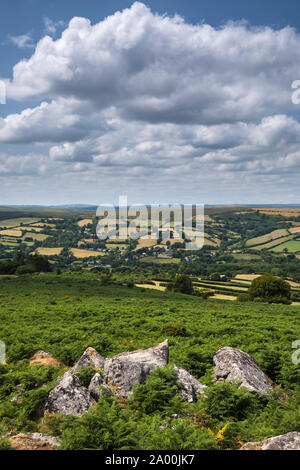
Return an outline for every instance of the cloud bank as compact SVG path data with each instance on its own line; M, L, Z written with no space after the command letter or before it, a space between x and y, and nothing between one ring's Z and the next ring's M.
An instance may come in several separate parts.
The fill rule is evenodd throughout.
M28 162L35 158L43 159L43 173L66 175L66 185L76 184L83 189L99 176L117 193L121 187L135 186L136 194L142 194L143 188L155 188L160 198L172 194L187 195L191 199L202 196L204 202L222 202L222 187L228 202L244 202L253 195L257 201L258 192L271 203L275 186L282 185L277 194L282 202L293 202L286 198L300 198L296 180L300 167L300 125L293 115L296 109L291 100L291 83L300 77L300 35L290 27L275 31L268 27L254 28L244 23L229 23L217 29L207 24L189 25L180 17L161 16L153 13L144 4L137 2L130 8L114 14L93 26L87 18L73 18L58 40L46 35L39 41L32 56L15 64L12 79L7 82L7 98L24 103L23 111L0 119L0 144L20 147L15 157ZM35 151L28 154L21 152L22 145L35 147ZM48 31L53 32L56 26L48 22ZM38 102L35 107L26 106L26 102ZM3 164L11 168L10 157ZM72 175L80 173L81 183ZM217 188L218 198L211 200ZM24 170L31 171L29 163Z

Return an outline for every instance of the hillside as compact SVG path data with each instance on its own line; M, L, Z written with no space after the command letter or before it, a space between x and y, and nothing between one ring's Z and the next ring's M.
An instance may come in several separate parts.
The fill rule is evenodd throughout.
M49 274L0 279L0 313L1 317L0 336L7 344L7 365L0 366L1 435L22 432L45 432L60 437L68 448L82 448L86 445L73 442L69 431L74 424L88 436L90 431L88 418L41 417L38 410L49 392L56 384L57 377L76 362L86 348L93 347L105 358L121 353L151 347L169 338L170 363L182 367L208 387L209 399L185 404L171 400L164 411L136 411L126 402L115 402L115 417L107 415L106 419L115 419L127 426L127 432L134 441L126 440L125 448L170 449L169 438L175 439L178 450L194 445L198 448L237 448L247 441L259 440L286 432L299 430L299 367L291 362L292 343L300 337L300 307L246 303L233 303L215 299L202 300L196 297L135 287L129 288L123 285L104 283L97 273L66 273L59 275ZM248 395L237 394L235 386L227 389L228 400L240 400L241 413L237 414L235 408L230 408L224 396L225 390L222 385L216 386L212 383L213 357L217 350L225 346L241 349L254 357L262 369L284 392L283 396L275 394L271 401ZM30 366L29 359L38 349L51 353L62 366ZM110 398L103 398L93 413L100 413L107 408ZM176 423L166 422L166 414L182 414ZM226 412L218 407L218 393L222 393ZM143 441L133 431L133 427L146 436ZM167 427L158 439L162 425ZM115 449L122 444L111 444Z

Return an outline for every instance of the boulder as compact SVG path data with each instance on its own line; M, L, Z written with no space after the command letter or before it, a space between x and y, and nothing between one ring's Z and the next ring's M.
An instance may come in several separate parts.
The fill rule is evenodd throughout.
M103 396L103 389L98 388L100 387L104 387L108 392L112 393L111 389L108 386L104 381L100 374L96 373L93 377L88 388L88 390L92 397L97 401Z
M249 442L243 445L240 450L300 450L300 432L290 432L283 435L276 436L259 442Z
M122 353L109 359L106 359L104 367L104 379L111 387L115 395L125 398L128 397L134 385L144 383L151 372L157 367L165 367L168 362L169 354L168 339L158 345L145 350L139 350L131 352Z
M53 413L61 413L67 415L71 414L77 416L82 416L83 413L88 411L90 407L95 403L87 388L80 385L79 377L72 375L67 375L65 374L54 389L50 392L44 410L44 414Z
M184 369L174 365L173 368L177 376L178 382L182 383L184 387L181 391L181 396L183 401L192 402L196 402L199 395L204 394L205 385L203 385Z
M89 366L94 368L95 370L99 370L103 368L104 366L105 360L94 348L90 347L85 350L83 354L80 358L70 370L68 371L69 375L74 374L80 370L81 368Z
M52 450L61 444L60 440L58 438L39 433L29 433L25 434L21 433L10 438L10 445L12 450Z
M249 355L241 350L230 347L225 347L218 350L213 359L215 364L214 373L216 382L220 382L225 381L233 383L237 382L241 382L241 385L248 389L249 391L257 393L261 395L266 395L272 391L272 385L270 380L264 373L253 358Z

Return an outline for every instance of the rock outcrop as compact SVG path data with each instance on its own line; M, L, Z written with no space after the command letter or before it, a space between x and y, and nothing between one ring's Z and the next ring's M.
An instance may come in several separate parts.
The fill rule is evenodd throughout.
M82 416L83 413L88 411L90 407L95 403L87 388L80 385L79 377L72 375L67 375L65 374L58 384L49 394L47 402L44 411L45 414L52 413L61 413L67 415L71 414L77 416Z
M112 393L111 389L108 386L104 381L100 374L96 373L93 377L88 388L88 390L92 397L97 401L103 396L103 391L104 390L99 387L104 387L108 392Z
M218 383L224 381L234 383L241 382L241 385L248 389L249 391L257 393L261 395L267 395L272 389L271 382L251 356L241 350L230 347L225 347L218 350L213 359L215 366L214 371L215 379Z
M56 447L60 445L60 441L58 438L39 433L30 433L26 434L20 433L10 438L10 442L11 450L52 450Z
M68 371L69 375L74 374L84 367L88 367L88 366L92 367L96 370L101 370L104 366L105 360L94 348L90 347L85 350L83 354L80 358L70 370Z
M184 369L174 365L173 368L178 378L178 382L182 383L184 387L181 391L181 396L184 401L191 402L196 402L199 395L204 394L205 385L203 385Z
M259 442L249 442L243 445L240 450L300 450L300 432L290 432L283 435L276 436Z
M128 397L134 385L144 383L151 372L157 367L165 367L168 363L169 354L168 339L158 345L145 350L139 350L131 352L122 353L105 361L104 370L104 381L109 384L116 395L124 398Z

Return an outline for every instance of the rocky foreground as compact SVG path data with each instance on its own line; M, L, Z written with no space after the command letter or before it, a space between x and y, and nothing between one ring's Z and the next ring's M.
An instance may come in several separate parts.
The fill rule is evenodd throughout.
M152 371L157 367L165 367L169 360L169 351L168 340L148 349L122 353L110 358L105 359L93 348L87 348L75 365L60 378L55 388L50 392L42 413L46 415L50 413L58 413L68 415L82 416L94 404L102 397L105 390L121 399L125 399L130 395L134 385L144 383ZM224 381L243 386L251 392L268 397L273 388L271 380L267 377L253 358L243 351L229 347L224 347L217 351L214 357L214 378L217 383ZM294 432L280 436L276 436L260 442L250 442L243 445L241 450L300 450L300 433ZM49 450L59 445L59 440L39 433L20 434L10 438L12 448L21 450L28 448ZM173 367L179 381L183 387L180 391L182 400L195 403L200 395L205 396L205 387L186 370L173 364ZM96 371L87 388L82 385L76 373L86 366L91 367ZM46 357L50 360L49 354L39 350L38 357Z

